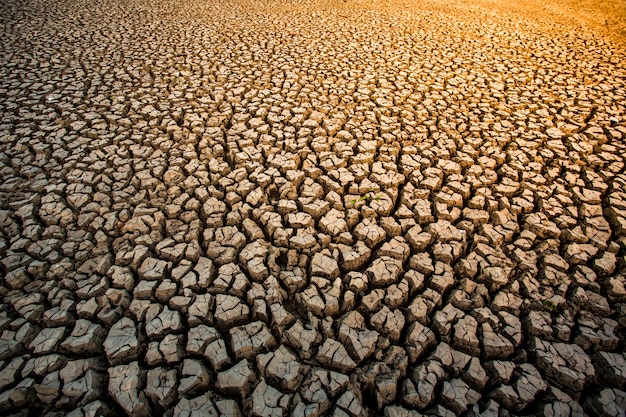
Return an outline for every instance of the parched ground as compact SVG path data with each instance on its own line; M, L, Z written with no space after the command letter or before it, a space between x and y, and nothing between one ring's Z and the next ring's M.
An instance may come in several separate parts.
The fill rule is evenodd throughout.
M392 1L0 0L0 414L19 416L399 416L624 416L626 408L626 60L625 1Z

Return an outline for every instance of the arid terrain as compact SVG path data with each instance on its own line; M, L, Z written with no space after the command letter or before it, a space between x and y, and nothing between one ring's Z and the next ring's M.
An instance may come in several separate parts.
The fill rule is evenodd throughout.
M578 0L344 1L146 0L0 0L0 416L111 416L396 417L625 416L626 405L626 2Z

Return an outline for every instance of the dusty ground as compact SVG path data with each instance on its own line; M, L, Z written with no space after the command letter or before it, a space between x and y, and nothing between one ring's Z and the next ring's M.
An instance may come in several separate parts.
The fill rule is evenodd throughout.
M501 15L506 15L513 18L522 16L542 23L547 33L553 30L557 33L561 32L564 26L569 26L577 30L581 28L590 31L603 34L614 41L623 43L626 39L626 0L527 0L523 1L501 0L461 0L459 1L443 3L446 8L459 10L465 14L468 10L474 10L478 9L494 11ZM390 6L395 2L389 2Z
M622 0L584 0L580 1L570 0L555 1L541 2L541 4L551 12L550 17L557 20L562 16L566 16L608 36L623 44L626 39L626 1Z
M626 90L624 1L341 1L49 1L2 0L0 10L0 415L260 416L583 416L624 416L626 405L625 329L626 325Z

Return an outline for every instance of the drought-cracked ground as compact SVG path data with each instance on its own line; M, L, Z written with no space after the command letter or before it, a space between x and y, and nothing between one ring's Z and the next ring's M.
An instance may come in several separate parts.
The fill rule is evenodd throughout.
M268 2L243 1L2 0L0 8L0 414L22 416L394 416L624 416L626 405L625 329L626 325L626 56L618 35L535 5L526 11L505 2L346 1Z

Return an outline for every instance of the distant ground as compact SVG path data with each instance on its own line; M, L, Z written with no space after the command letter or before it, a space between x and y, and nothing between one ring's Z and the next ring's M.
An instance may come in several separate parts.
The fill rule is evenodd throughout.
M587 0L583 1L557 1L537 2L541 8L542 6L556 16L563 15L579 21L623 43L626 39L626 1L622 0Z
M555 23L569 25L575 27L583 25L589 30L604 34L618 42L626 42L626 0L620 0L516 0L462 0L450 2L426 0L417 2L384 0L356 0L342 2L346 9L357 7L380 9L391 9L419 7L425 9L466 12L493 13L509 16L522 16L546 23L550 26ZM550 31L549 27L545 28Z

